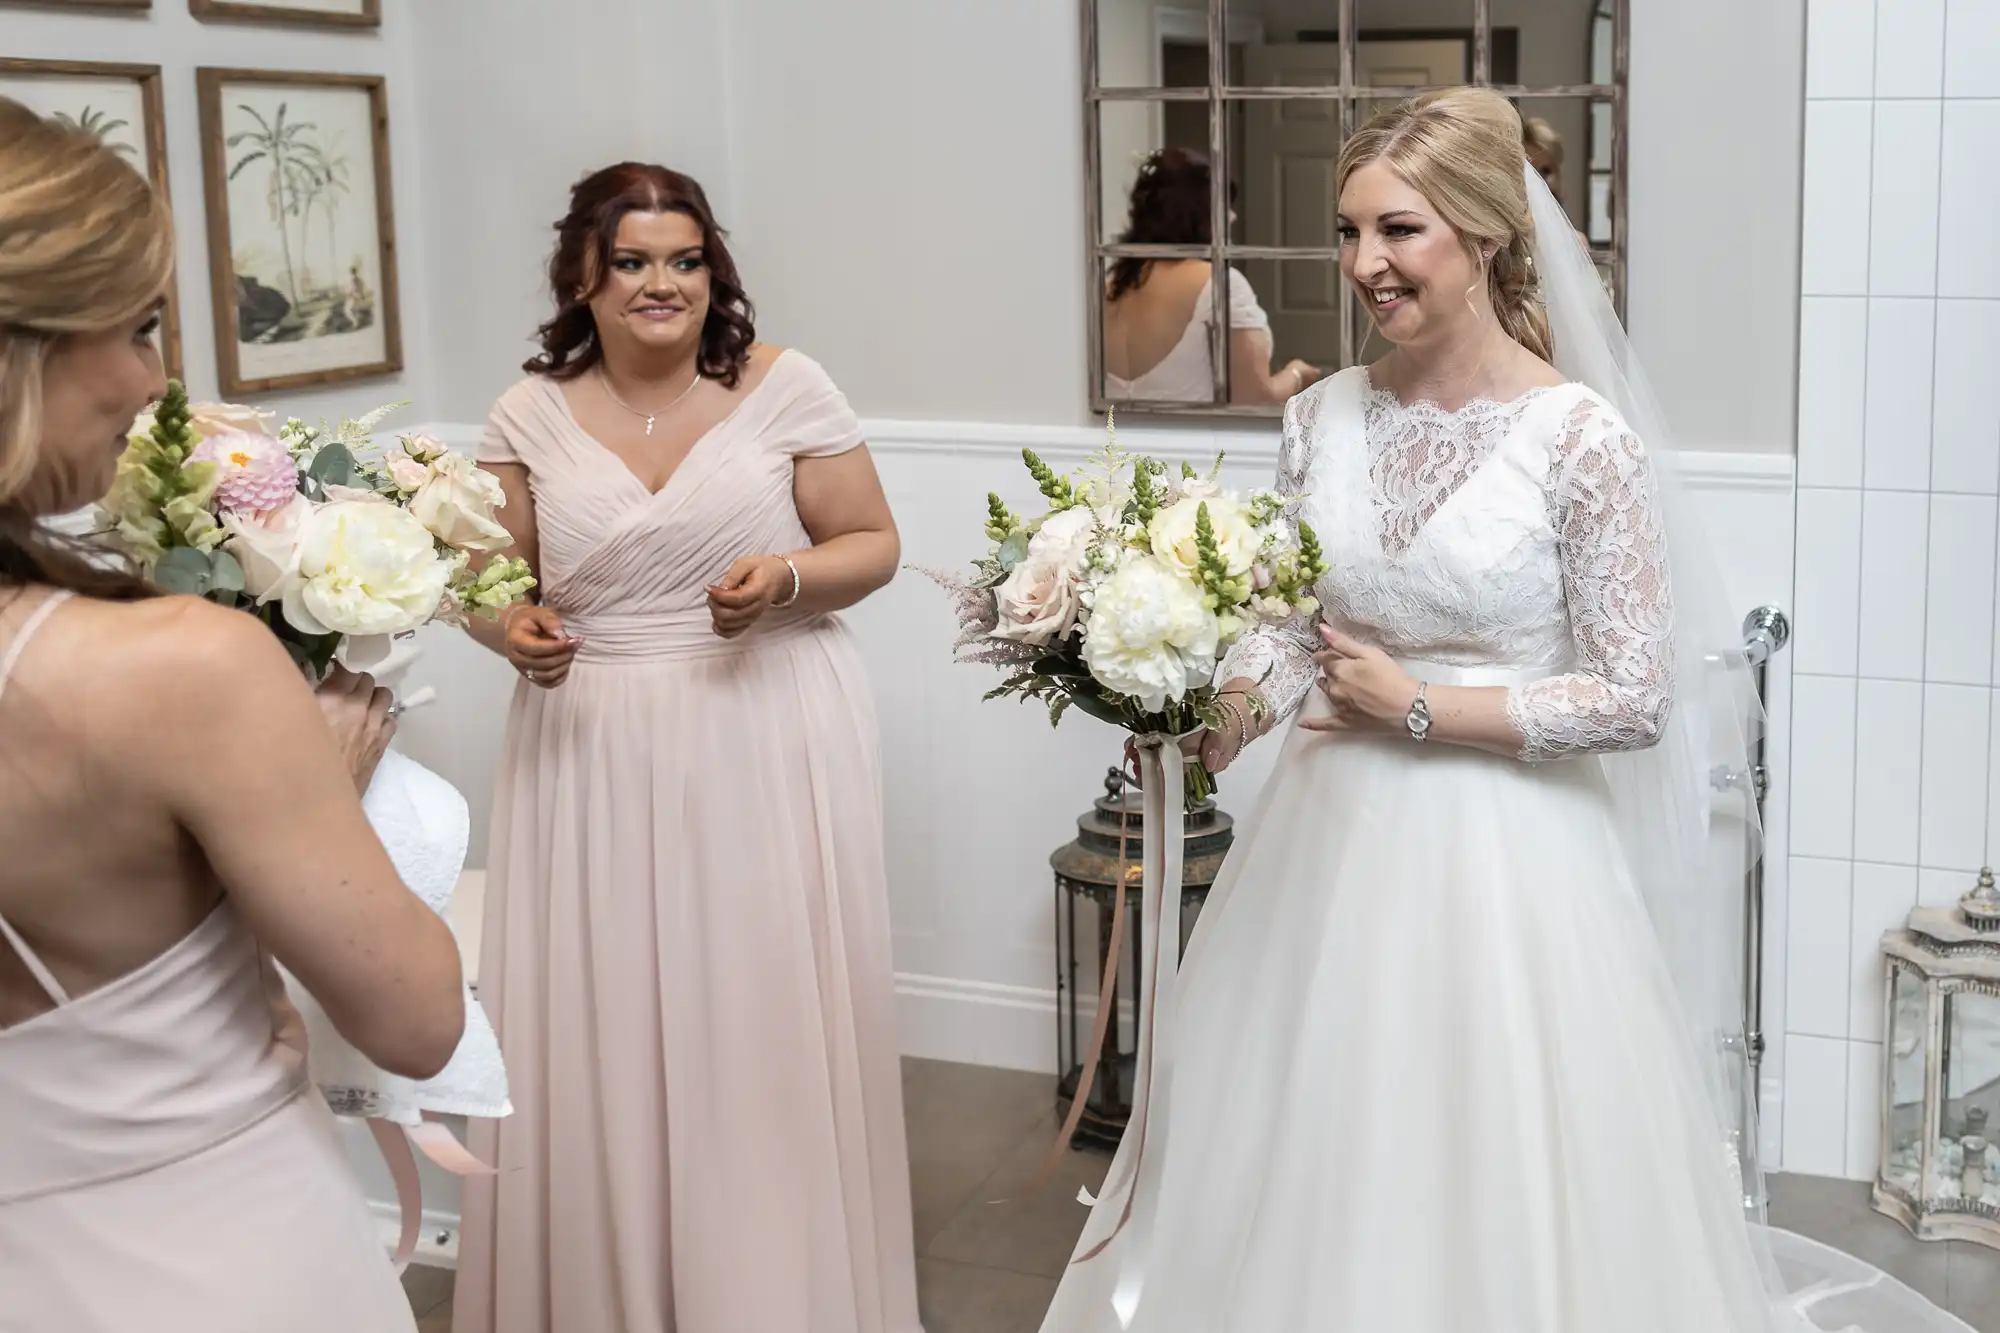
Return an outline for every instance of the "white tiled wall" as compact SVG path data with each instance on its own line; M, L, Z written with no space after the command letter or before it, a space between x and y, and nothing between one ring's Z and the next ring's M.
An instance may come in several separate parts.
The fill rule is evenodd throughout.
M2000 0L1809 0L1804 196L1790 861L1784 1017L1783 1165L1787 1170L1867 1179L1876 1169L1881 1027L1878 939L1918 902L1947 903L1968 888L2000 838L2000 752L1994 745L2000 497Z

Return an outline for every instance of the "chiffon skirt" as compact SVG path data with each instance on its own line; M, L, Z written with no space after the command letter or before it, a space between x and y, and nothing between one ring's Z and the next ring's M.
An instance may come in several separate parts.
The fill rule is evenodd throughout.
M560 690L517 694L498 787L480 985L513 1077L514 1116L473 1125L472 1145L499 1173L470 1185L456 1304L459 1333L743 1333L917 1333L913 1246L883 860L878 739L866 677L844 629L828 619L782 628L732 645L707 634L705 620L670 645L582 655ZM621 641L604 627L571 623L588 644Z

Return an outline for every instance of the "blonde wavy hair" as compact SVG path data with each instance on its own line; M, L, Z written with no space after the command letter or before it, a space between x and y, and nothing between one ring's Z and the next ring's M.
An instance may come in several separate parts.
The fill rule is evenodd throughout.
M92 571L35 530L34 516L22 511L23 494L42 462L43 374L50 351L63 337L103 333L142 316L161 296L173 270L174 237L167 202L135 168L89 133L42 119L16 102L0 97L0 582L52 582L106 595L130 594L122 579Z
M173 270L173 231L166 202L140 173L92 134L42 119L19 104L0 97L0 505L14 501L34 470L40 449L42 369L51 345L65 335L101 333L140 316L158 300Z
M1484 267L1491 304L1505 332L1543 360L1553 360L1553 344L1531 257L1535 239L1525 182L1524 128L1518 111L1504 97L1484 88L1462 87L1419 95L1375 115L1344 145L1338 161L1336 191L1363 165L1381 160L1424 196L1476 257L1490 243L1495 251Z

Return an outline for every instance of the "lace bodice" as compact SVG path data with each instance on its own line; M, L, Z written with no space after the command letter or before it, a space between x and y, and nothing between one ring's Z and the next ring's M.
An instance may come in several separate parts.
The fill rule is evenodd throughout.
M1672 604L1664 536L1646 452L1612 407L1580 384L1538 389L1507 403L1478 400L1453 413L1428 402L1405 406L1356 368L1324 381L1290 402L1286 414L1278 484L1305 495L1296 509L1318 534L1330 565L1316 590L1327 620L1398 657L1460 665L1547 669L1547 676L1510 691L1507 713L1521 737L1524 760L1641 748L1658 739L1673 697ZM1257 629L1234 645L1218 678L1255 678L1280 715L1296 710L1316 680L1317 623L1295 622Z

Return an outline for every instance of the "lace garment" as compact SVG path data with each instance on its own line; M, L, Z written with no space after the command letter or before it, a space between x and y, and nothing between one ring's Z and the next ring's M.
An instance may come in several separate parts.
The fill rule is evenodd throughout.
M1673 617L1664 536L1645 450L1610 406L1580 384L1538 389L1504 404L1478 399L1453 412L1426 401L1406 406L1356 368L1322 382L1287 405L1278 484L1306 492L1293 517L1313 524L1330 565L1316 590L1326 619L1395 656L1467 666L1546 668L1550 675L1510 690L1507 707L1526 761L1643 748L1660 737L1674 696ZM1256 679L1281 717L1299 707L1316 680L1317 618L1258 628L1231 649L1219 677Z

